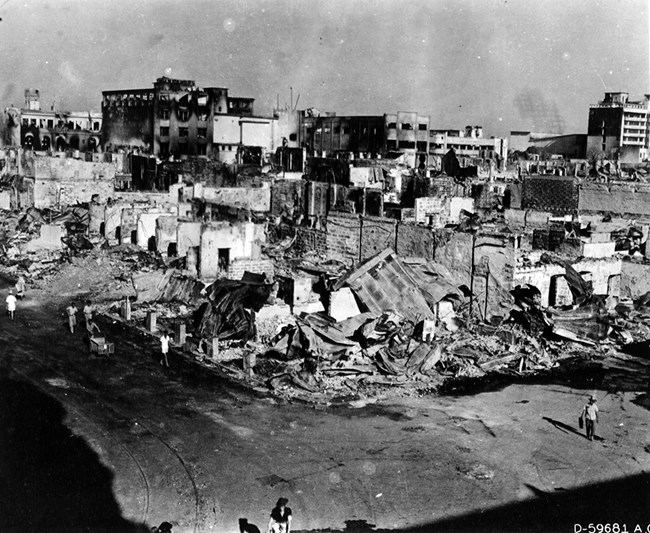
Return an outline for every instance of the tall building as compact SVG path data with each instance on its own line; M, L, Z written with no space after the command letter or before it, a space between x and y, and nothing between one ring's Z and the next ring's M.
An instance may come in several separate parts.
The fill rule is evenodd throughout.
M193 80L181 80L161 77L148 89L118 90L103 91L102 109L104 124L102 141L107 150L139 148L144 152L164 158L170 155L179 158L191 155L207 156L228 161L232 160L246 139L253 139L253 143L272 145L265 136L271 135L271 119L247 120L253 116L254 98L230 97L227 88L212 87L204 88L198 87ZM263 124L262 140L257 139L258 135L243 132L258 124Z
M632 163L648 160L648 153L650 133L649 114L650 94L645 95L644 101L629 101L629 94L625 92L607 92L604 99L597 104L590 106L587 139L587 156L597 153L609 158Z
M13 117L10 135L13 139L19 140L21 146L25 148L40 151L54 150L59 151L71 150L90 151L96 151L100 149L100 144L102 124L102 117L101 113L86 111L70 111L56 110L54 105L50 110L41 110L40 92L35 89L26 89L25 94L25 102L23 107L19 109L12 109Z

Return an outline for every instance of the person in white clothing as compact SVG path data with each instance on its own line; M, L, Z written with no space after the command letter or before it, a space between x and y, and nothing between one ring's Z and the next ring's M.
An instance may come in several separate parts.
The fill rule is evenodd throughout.
M161 355L160 364L169 367L168 359L167 355L169 350L169 346L171 339L167 333L168 332L164 332L160 338L161 348Z
M8 295L6 298L6 307L7 313L12 320L14 319L14 315L16 310L16 298L13 294L13 290L10 290Z

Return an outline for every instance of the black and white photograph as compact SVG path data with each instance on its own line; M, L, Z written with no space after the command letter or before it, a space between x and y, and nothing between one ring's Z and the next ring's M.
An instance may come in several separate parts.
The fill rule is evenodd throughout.
M390 533L467 532L650 533L650 3L641 0L0 0L0 297L5 307L0 317L0 533Z

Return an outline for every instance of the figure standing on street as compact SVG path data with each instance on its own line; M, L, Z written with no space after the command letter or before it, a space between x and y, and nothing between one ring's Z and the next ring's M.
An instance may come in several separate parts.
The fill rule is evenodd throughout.
M19 276L15 286L17 299L21 299L24 298L25 294L25 290L26 284L24 277L22 276L23 275Z
M76 314L78 310L74 302L72 302L66 309L66 313L68 317L68 323L70 332L74 335L74 329L76 325Z
M291 508L287 507L288 499L281 497L277 502L275 507L271 512L267 533L290 533L291 522L292 518L292 513Z
M86 323L87 324L92 321L93 309L92 305L90 301L91 300L87 300L83 308L83 312Z
M168 359L167 355L169 350L169 344L171 340L169 336L165 330L160 338L161 348L161 355L160 364L169 367Z
M584 419L585 423L586 436L589 440L593 440L596 436L596 429L598 421L598 414L599 410L596 404L596 398L593 394L589 400L588 404L584 406L582 415Z
M6 307L7 313L12 321L13 319L14 321L14 316L16 309L16 298L13 294L13 290L10 290L8 295L6 298Z

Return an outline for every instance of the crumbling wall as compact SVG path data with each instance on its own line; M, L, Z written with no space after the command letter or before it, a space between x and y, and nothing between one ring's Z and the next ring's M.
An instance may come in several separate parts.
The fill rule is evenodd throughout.
M397 234L396 241L396 252L399 257L418 257L428 259L432 259L435 253L436 237L432 228L425 226L407 223L399 223L396 227Z
M642 215L650 215L650 184L639 183L621 184L589 183L580 184L579 202L579 208L581 212L606 212L624 216L629 215L635 216Z
M340 213L338 214L330 214L327 219L327 234L326 241L328 257L347 262L359 260L360 234L360 219L358 215Z
M178 220L176 216L172 215L161 215L155 219L155 233L157 250L163 254L168 254L169 245L173 243L177 243L177 232Z
M510 291L513 287L513 267L515 254L514 241L502 236L482 235L477 235L475 241L470 233L454 232L450 230L435 230L436 243L434 261L446 267L457 275L468 287L472 287L472 247L474 247L474 270L473 283L475 308L481 316L504 315L510 307L511 301Z
M378 253L389 248L396 248L396 231L397 221L393 219L389 219L376 217L362 217L362 232L360 237L361 253L362 260L374 256Z
M113 197L115 192L115 165L108 163L89 162L71 158L59 158L43 156L34 158L34 171L35 175L34 192L34 206L38 208L72 205L82 202L89 202L93 195L99 195L100 201Z
M227 260L229 264L238 259L253 259L255 243L265 242L264 225L247 222L232 223L224 221L218 221L203 225L201 234L199 263L200 271L200 277L206 279L214 279L220 274L225 274L227 270L222 262Z
M268 259L237 259L230 264L226 275L229 279L237 280L241 280L244 272L250 272L258 274L265 274L270 280L274 275L274 265L272 260Z
M541 304L546 307L555 300L556 305L564 302L558 302L558 296L563 297L565 283L563 279L565 274L565 266L558 264L546 264L529 267L515 267L513 281L514 285L530 284L538 288L541 293ZM622 260L615 259L588 259L572 264L573 268L586 279L591 281L595 294L607 294L618 298L621 288ZM571 303L571 299L566 303Z
M295 249L301 253L314 252L325 257L328 251L327 244L327 231L304 227L296 227L296 234Z
M620 297L636 299L650 291L650 264L633 261L623 261L621 269Z
M268 212L271 208L271 188L266 184L261 187L234 187L222 188L204 187L202 193L203 199L212 203L222 205L232 206L259 212Z
M300 205L302 201L305 183L303 180L285 179L278 179L271 186L271 214L276 216L286 212L292 212L296 205Z
M183 257L187 255L189 249L199 247L201 239L201 232L202 222L179 221L177 228L177 253L178 257Z

